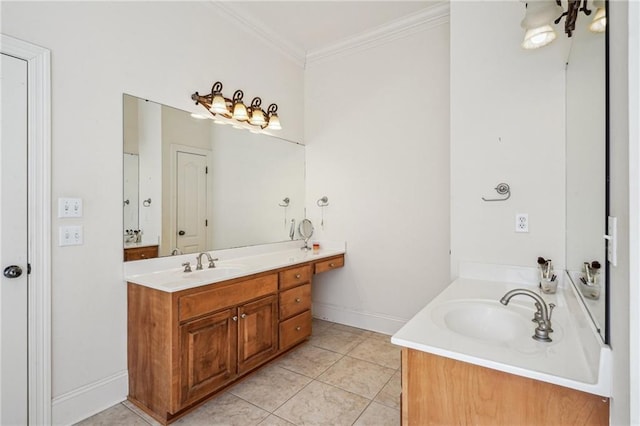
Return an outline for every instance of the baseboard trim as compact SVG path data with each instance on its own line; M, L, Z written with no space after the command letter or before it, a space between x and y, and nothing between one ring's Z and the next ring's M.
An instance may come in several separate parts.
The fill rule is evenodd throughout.
M333 305L321 303L313 303L313 316L316 318L360 328L386 334L393 334L399 330L409 319L406 319L388 316L375 313L357 311Z
M81 387L52 399L52 423L55 425L71 425L76 423L125 400L128 392L128 371L124 370L113 375Z

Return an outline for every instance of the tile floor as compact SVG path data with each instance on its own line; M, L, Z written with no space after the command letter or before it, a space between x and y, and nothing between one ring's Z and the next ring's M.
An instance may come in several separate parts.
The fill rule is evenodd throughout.
M399 425L400 365L400 349L390 343L389 336L325 321L314 319L312 338L284 356L270 363L239 383L231 387L173 424L178 425L261 425L268 426L291 425L336 425L376 426ZM128 425L137 426L158 425L155 421L126 401L78 423L83 426L106 425Z

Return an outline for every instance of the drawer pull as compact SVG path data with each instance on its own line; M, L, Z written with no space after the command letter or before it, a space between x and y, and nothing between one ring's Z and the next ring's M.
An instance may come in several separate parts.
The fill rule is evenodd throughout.
M141 258L145 258L147 256L143 253L139 256L141 256Z
M233 316L232 319L233 321L237 321L238 319L238 317L237 316Z
M329 263L329 267L333 268L334 266L335 268L335 264L333 263Z
M296 331L300 331L301 330L301 326L297 326L296 329Z
M301 298L296 298L295 301L295 303L301 303Z
M241 316L242 319L246 318L247 316L246 312L245 314L244 312Z
M296 280L297 279L300 279L301 277L301 273L300 275L299 273L295 275Z

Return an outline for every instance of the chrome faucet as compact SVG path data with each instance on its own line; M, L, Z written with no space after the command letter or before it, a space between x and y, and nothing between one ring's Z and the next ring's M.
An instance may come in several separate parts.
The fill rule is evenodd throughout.
M215 268L215 266L214 261L218 261L219 259L217 258L213 259L208 252L203 252L198 255L196 259L197 261L196 270L201 270L203 269L202 262L202 256L205 254L209 263L208 268Z
M551 315L554 307L556 306L551 302L548 306L542 297L530 290L526 289L515 289L508 292L500 299L500 303L507 306L512 297L519 295L525 295L534 299L537 311L534 318L538 325L535 330L535 334L532 336L535 340L547 342L551 342L553 340L549 337L549 333L553 331L551 321Z

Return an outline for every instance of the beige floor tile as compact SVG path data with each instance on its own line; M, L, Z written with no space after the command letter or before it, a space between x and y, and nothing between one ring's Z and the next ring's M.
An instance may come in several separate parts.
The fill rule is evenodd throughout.
M311 345L339 353L346 354L356 346L363 341L364 338L352 333L339 330L333 330L330 328L317 334L312 335L309 341Z
M396 369L400 368L401 358L401 352L399 347L394 345L389 342L374 338L367 338L361 342L354 348L348 352L349 356L367 361L373 362L386 367Z
M390 343L391 341L391 337L393 336L389 335L375 332L370 332L369 338L373 338L379 340Z
M148 423L132 411L122 404L117 404L101 412L78 423L75 425L84 426L107 426L107 425L148 426Z
M330 425L334 426L345 425L352 425L366 407L369 402L366 398L342 390L315 380L273 413L297 425Z
M350 326L342 324L335 323L331 326L330 330L336 330L349 332L357 335L363 337L369 337L372 333L370 331Z
M229 393L225 392L204 404L196 410L175 422L173 425L187 426L242 426L257 425L271 414Z
M337 361L345 355L320 348L307 343L300 346L274 362L274 364L297 373L313 378L315 378L323 372Z
M141 409L131 402L127 400L126 400L121 403L124 405L148 423L149 425L154 426L161 426L161 423L160 423Z
M272 412L309 383L312 379L305 376L274 365L269 365L252 374L244 380L231 388L227 391L265 410Z
M259 426L295 426L295 425L275 415L272 414L259 424L261 425Z
M400 425L400 414L399 410L390 408L383 405L372 402L366 409L354 424L354 426L396 426Z
M328 321L322 320L317 318L313 318L312 327L313 333L315 333L323 331L327 329L331 326L333 325L333 323Z
M397 370L386 385L382 389L374 399L374 401L384 405L388 407L396 409L400 409L401 378L401 374L400 370Z
M317 378L320 381L335 386L347 391L355 393L369 399L373 399L381 390L393 375L395 370L365 361L345 356Z

